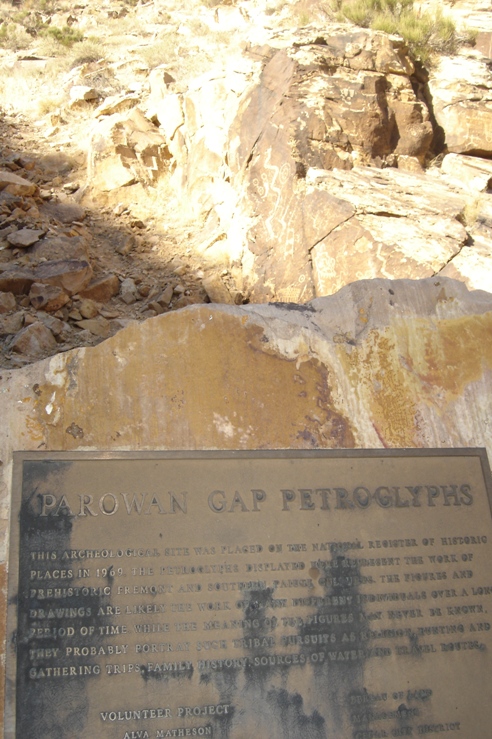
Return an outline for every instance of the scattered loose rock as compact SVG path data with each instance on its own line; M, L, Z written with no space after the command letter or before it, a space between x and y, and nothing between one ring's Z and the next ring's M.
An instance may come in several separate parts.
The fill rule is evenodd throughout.
M94 101L99 99L100 95L94 88L86 86L80 85L74 85L70 90L70 100L72 105L76 105L82 103Z
M108 275L103 275L91 281L84 289L79 292L80 297L87 298L103 303L107 302L119 292L120 288L120 283L118 277L112 273Z
M91 319L97 316L99 312L99 307L96 302L87 298L82 300L78 307L80 314L86 319Z
M128 305L136 302L139 298L138 288L132 278L126 278L121 284L120 291L120 295L122 300Z
M7 236L7 241L11 246L16 247L26 248L36 243L46 232L43 230L34 230L26 228L23 228Z
M163 307L168 307L171 302L173 296L174 290L172 285L167 285L166 287L157 300L157 303Z
M57 346L56 340L51 331L41 322L38 321L23 329L15 336L10 344L10 350L18 354L22 354L31 359L38 359L50 355Z
M88 319L79 321L77 325L81 328L90 331L90 333L95 335L101 338L107 338L110 333L110 322L106 319L101 316L98 318Z
M34 195L37 191L37 186L31 182L23 178L5 171L0 171L0 190L4 190L8 194L15 196L27 196Z
M11 335L15 334L22 329L24 322L24 317L23 313L19 312L11 315L4 315L0 316L0 335L3 337L7 337Z
M42 309L48 312L56 312L70 301L70 297L59 287L54 285L35 283L30 287L29 298L32 305L36 310Z
M8 313L16 309L16 300L14 294L10 292L6 293L4 292L0 292L0 313Z

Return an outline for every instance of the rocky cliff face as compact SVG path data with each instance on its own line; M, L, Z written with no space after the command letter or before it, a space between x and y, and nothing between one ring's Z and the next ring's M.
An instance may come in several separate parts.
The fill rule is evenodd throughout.
M491 274L491 73L489 67L489 16L483 7L457 2L447 11L481 20L475 48L465 46L454 56L436 58L429 74L411 55L401 38L335 21L322 3L284 4L281 9L259 2L207 7L195 3L186 10L158 1L133 8L80 6L77 13L52 13L51 25L99 35L110 51L79 56L59 81L58 110L37 121L39 133L57 154L29 155L10 146L4 150L0 199L4 221L0 254L2 363L12 367L76 345L93 344L115 333L130 319L141 320L194 302L303 302L332 293L354 280L376 277L413 279L442 274L462 280L470 288L489 289ZM32 63L47 71L49 59L39 54L34 60L19 52L3 61L15 76Z
M238 294L255 301L273 300L302 302L317 295L327 294L356 279L375 277L431 276L444 270L467 281L470 286L488 288L490 275L486 254L490 252L488 209L488 191L490 176L487 118L490 114L487 91L492 81L483 58L454 59L455 69L468 70L467 81L451 83L445 69L453 60L442 60L429 85L416 70L402 42L378 33L334 29L328 33L318 29L275 37L271 46L247 50L247 55L260 57L260 73L231 107L231 90L224 91L226 76L217 95L207 95L209 106L198 104L202 116L194 116L196 100L170 93L174 106L180 102L183 113L180 124L171 134L176 165L173 180L190 201L197 217L207 215L207 237L199 247L212 270L218 259L232 271ZM217 127L227 100L227 111L237 108L226 133ZM439 151L459 153L438 167L426 168ZM482 182L461 173L471 167L482 173ZM446 90L454 89L455 105L446 103ZM206 172L199 174L195 158L207 162ZM481 266L471 275L470 258ZM461 154L476 153L472 162ZM475 235L479 235L480 246L474 249ZM470 218L472 204L478 211Z

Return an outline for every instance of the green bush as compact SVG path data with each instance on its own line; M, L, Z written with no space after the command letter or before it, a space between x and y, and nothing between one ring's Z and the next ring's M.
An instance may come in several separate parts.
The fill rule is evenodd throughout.
M70 48L76 43L78 43L82 41L84 37L81 31L68 26L61 28L49 26L40 31L40 35L48 38L52 38L65 47Z
M378 13L374 18L370 24L372 29L384 32L388 34L394 34L398 32L397 30L398 26L393 16L382 13Z
M22 26L5 22L0 27L0 47L7 48L16 51L29 48L32 42L32 37Z
M413 0L331 0L333 9L337 11L340 16L362 27L368 27L391 34L397 34L403 37L413 54L423 62L428 63L434 53L454 53L460 40L453 21L445 16L439 11L434 13L426 12L416 13L413 8Z
M351 2L342 3L340 10L341 14L347 19L358 26L365 27L369 27L375 11L374 7L375 3L371 0L354 0Z

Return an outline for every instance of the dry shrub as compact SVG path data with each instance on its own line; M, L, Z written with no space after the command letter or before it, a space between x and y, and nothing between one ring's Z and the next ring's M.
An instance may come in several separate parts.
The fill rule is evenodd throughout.
M362 27L368 27L388 33L402 36L407 43L414 56L424 63L429 63L435 53L452 54L457 50L459 43L466 39L459 36L452 20L444 15L441 11L416 13L413 7L413 0L332 0L332 9L337 11L340 16Z

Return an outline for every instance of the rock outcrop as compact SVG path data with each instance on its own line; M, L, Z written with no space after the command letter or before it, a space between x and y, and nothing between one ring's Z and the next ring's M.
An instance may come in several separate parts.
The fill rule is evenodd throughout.
M247 49L250 81L246 84L246 71L200 80L200 90L179 94L166 87L157 118L167 135L174 187L188 202L195 218L207 218L198 250L223 302L275 300L301 302L332 292L351 281L371 277L422 277L438 274L460 255L465 245L484 268L475 271L467 258L468 269L448 268L474 288L488 287L491 274L484 251L472 238L466 214L470 209L469 179L456 173L453 178L435 167L427 173L423 169L440 134L431 121L440 111L429 109L424 79L417 75L403 42L379 33L336 28L329 32L307 29L274 37L268 46ZM221 267L229 270L228 285L216 275ZM486 100L477 103L480 116L486 114ZM487 192L489 180L482 171L482 191ZM469 147L476 155L484 147Z
M118 102L106 103L97 110L98 118L91 135L91 158L88 169L88 174L92 186L103 192L117 189L140 182L146 185L155 183L163 174L167 172L171 155L167 146L165 137L143 114L138 107L133 107L139 100L134 95L130 100L131 112L120 112Z
M488 60L478 53L472 55L440 58L429 80L429 89L436 121L443 131L444 141L448 151L455 153L470 154L490 157L492 153L492 76Z

